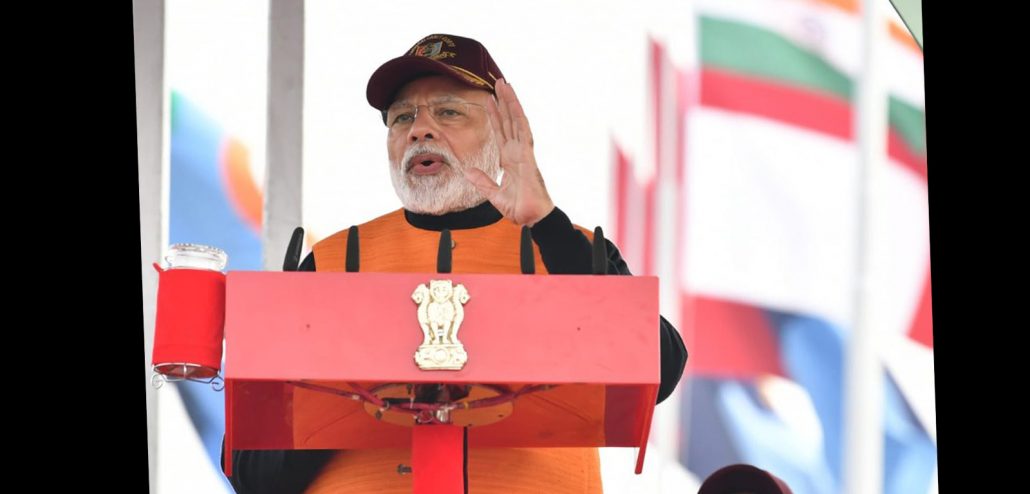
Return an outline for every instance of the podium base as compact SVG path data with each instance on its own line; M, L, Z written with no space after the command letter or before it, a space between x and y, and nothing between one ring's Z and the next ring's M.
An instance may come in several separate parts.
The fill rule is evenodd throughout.
M412 430L412 460L413 494L462 494L466 492L466 476L467 452L465 448L466 440L466 428L450 425L415 425Z

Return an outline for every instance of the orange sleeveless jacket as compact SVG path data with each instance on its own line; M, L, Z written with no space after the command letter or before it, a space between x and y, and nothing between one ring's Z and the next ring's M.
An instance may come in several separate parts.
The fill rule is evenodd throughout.
M602 493L597 448L484 448L469 450L468 467L469 492L473 494L488 493L533 494L542 493ZM360 272L435 272L440 232L417 228L407 222L403 210L398 210L359 226ZM401 449L349 450L337 453L307 489L306 494L343 493L410 493L412 489L411 475L398 473L398 464L411 465L410 451ZM502 219L491 224L475 228L452 230L452 273L520 273L519 252L520 226ZM312 248L317 271L344 271L348 229L321 240ZM534 243L536 274L547 273L538 248ZM580 229L591 239L591 232Z

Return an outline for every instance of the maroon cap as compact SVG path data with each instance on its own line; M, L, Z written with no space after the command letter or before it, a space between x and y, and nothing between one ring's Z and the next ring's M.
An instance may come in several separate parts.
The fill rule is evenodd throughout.
M385 111L393 101L396 94L405 84L419 77L435 75L449 76L455 80L472 88L493 92L495 81L504 77L484 46L476 40L447 34L432 34L419 41L407 51L405 55L393 59L380 66L370 77L366 92L367 100L374 108Z
M698 494L736 494L744 492L756 494L792 494L791 490L785 482L768 472L751 465L743 464L736 464L721 468L706 478L699 489Z

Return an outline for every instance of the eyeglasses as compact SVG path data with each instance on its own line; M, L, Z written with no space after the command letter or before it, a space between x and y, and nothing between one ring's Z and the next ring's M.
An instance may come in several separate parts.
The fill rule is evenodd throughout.
M404 131L410 127L417 117L420 108L425 107L429 109L429 114L440 126L458 127L466 125L471 120L471 112L477 107L485 111L485 106L474 103L450 101L420 105L400 105L389 108L385 115L385 123L391 130Z

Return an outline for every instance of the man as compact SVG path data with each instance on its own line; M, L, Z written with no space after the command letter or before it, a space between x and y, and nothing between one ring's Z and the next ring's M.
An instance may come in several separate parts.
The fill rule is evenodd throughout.
M516 95L487 51L478 41L457 36L437 34L421 39L406 54L385 63L369 78L367 100L382 113L387 129L387 146L392 182L403 208L358 226L360 271L435 272L440 230L452 230L453 273L520 273L519 240L522 225L531 228L537 274L591 274L590 232L575 226L550 198L535 159L530 126ZM411 476L398 472L398 464L410 464L410 453L403 450L359 450L351 451L235 451L233 484L239 493L288 492L411 492ZM469 491L525 493L601 492L597 448L511 449L470 449L468 461ZM658 402L669 396L680 378L687 355L679 334L662 318L660 328L662 377ZM302 270L345 271L348 233L345 229L316 244L301 266ZM608 242L608 273L630 274L616 247Z

